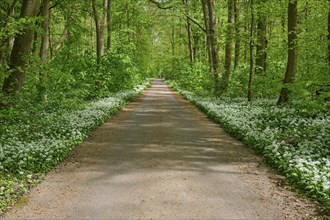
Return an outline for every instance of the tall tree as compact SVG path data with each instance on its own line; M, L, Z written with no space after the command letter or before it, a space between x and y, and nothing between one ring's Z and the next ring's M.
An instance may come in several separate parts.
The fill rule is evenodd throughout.
M206 47L208 56L208 60L210 68L210 72L213 73L212 63L212 59L210 37L209 19L208 4L208 0L201 0L203 12L204 22L205 27L206 41Z
M41 38L41 43L39 55L43 63L46 63L48 58L49 39L49 25L50 13L49 8L50 0L43 0L42 3L40 13L43 18L43 20L41 24L41 27L43 31L43 34Z
M248 101L252 101L252 95L253 97L252 89L252 85L254 70L254 58L253 54L254 50L254 27L255 23L254 18L254 0L250 0L251 19L250 30L250 34L249 51L250 69L249 73L248 90Z
M107 8L108 10L107 3L108 3L107 0L103 0L102 9L100 14L99 11L97 7L97 3L96 0L92 0L92 5L94 18L96 29L96 40L97 58L97 62L100 63L100 60L103 55L104 55L105 43L104 32L105 34L105 26L107 15Z
M266 30L267 27L266 22L266 16L262 11L262 9L266 0L259 0L258 3L258 9L257 28L256 35L257 33L256 53L256 74L260 75L264 75L265 74L266 64L266 59L267 55L266 50L267 43Z
M295 77L297 65L297 38L298 40L297 31L297 0L289 0L288 9L288 55L287 66L285 75L283 83L284 83L284 87L281 90L281 91L277 104L281 104L286 103L289 101L289 95L290 91L288 87L289 85L293 83Z
M241 39L240 32L240 24L238 3L238 0L233 0L234 4L234 14L235 32L235 52L234 65L234 69L236 69L238 67L240 59L240 43Z
M25 28L22 33L16 36L14 42L13 48L10 57L10 61L9 65L11 73L4 81L2 89L4 93L8 95L20 91L24 84L25 79L26 67L28 63L27 56L30 54L34 37L34 31L31 25ZM35 17L37 13L37 9L39 5L39 0L23 0L20 16L22 18Z
M227 91L231 70L232 56L232 33L233 25L234 5L234 0L228 0L228 10L227 27L225 51L225 56L224 73L222 79L222 91Z
M112 25L111 21L112 16L111 12L112 0L108 0L107 5L107 33L108 31L107 40L107 49L110 50L111 46L111 39L112 29Z
M328 13L328 64L330 68L330 10ZM329 1L330 3L330 0Z
M17 0L12 1L14 2L9 3L9 1L7 2L2 2L0 5L2 8L1 10L3 11L0 15L0 21L1 19L0 25L0 29L3 31L4 28L8 27L8 22L10 17L14 15L15 7L17 3ZM13 37L11 36L6 36L2 38L0 38L0 65L1 65L6 66L9 60L10 55L11 54L7 52L12 50L11 49L13 42Z
M204 19L209 19L204 23L207 23L207 27L208 31L206 31L206 32L208 36L208 46L209 54L211 58L211 68L214 76L215 82L215 90L218 91L219 89L219 77L220 73L219 62L218 49L216 21L215 9L214 4L214 0L202 0L202 4L204 13ZM206 16L206 12L207 10L207 14Z
M188 41L189 53L191 67L193 65L194 61L194 57L193 42L193 38L192 29L191 20L189 19L188 12L188 0L183 0L183 4L185 5L185 10L187 15L186 17L187 29Z
M216 18L214 4L214 0L208 0L208 4L209 20L209 28L210 42L210 46L212 58L212 66L214 75L217 83L216 88L219 86L218 83L218 79L220 72L219 64L218 49L217 34L216 29L217 31L216 24Z

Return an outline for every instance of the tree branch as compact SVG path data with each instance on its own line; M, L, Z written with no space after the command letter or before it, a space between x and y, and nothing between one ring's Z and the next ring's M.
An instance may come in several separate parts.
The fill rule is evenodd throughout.
M182 14L185 16L191 21L195 24L205 33L206 33L206 29L193 18L190 17L190 16L185 13ZM161 4L155 0L148 0L157 6L158 8L163 9L171 9L175 7L173 6L166 6L168 7L161 6Z
M206 29L193 18L192 18L186 14L184 14L187 18L199 27L202 31L206 33Z
M50 10L56 7L59 3L64 2L64 0L58 0L55 4L50 7L49 10Z

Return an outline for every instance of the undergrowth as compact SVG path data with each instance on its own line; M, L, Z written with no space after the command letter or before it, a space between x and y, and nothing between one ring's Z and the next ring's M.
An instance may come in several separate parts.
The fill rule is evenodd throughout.
M206 113L211 118L223 126L225 130L251 147L264 156L268 163L269 163L278 169L286 176L289 183L302 191L305 195L318 201L323 205L325 213L330 211L330 115L323 113L309 116L293 107L276 107L276 100L261 99L249 102L244 98L222 98L199 96L191 92L175 87L185 98L192 102Z
M0 173L0 214L14 201L30 189L29 188L41 180L46 172L50 170L67 156L71 149L80 144L87 137L88 133L103 123L112 115L122 108L126 102L135 98L150 83L146 83L131 90L122 91L96 101L84 102L77 105L69 105L62 102L62 106L50 105L44 105L30 109L19 108L21 109L6 108L0 111Z

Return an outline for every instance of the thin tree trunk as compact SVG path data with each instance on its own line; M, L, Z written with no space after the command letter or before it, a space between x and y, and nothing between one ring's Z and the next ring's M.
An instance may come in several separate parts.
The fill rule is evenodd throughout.
M328 13L328 64L330 68L330 10ZM330 0L329 1L330 3Z
M107 7L107 33L108 31L107 40L107 50L110 50L111 48L111 41L112 25L112 19L110 18L112 18L111 14L112 16L111 12L112 0L108 0Z
M49 40L49 6L50 0L43 0L41 8L41 15L43 18L43 20L41 24L41 27L43 31L43 35L41 37L41 45L39 54L40 58L43 63L46 63L48 59Z
M188 39L189 47L190 61L191 65L193 65L195 60L193 47L193 39L192 28L190 20L187 17L187 23Z
M104 47L105 49L104 40L104 35L106 18L107 12L106 14L107 4L107 0L103 0L103 5L102 18L100 18L97 8L96 4L96 0L92 0L92 4L94 17L96 29L96 42L97 48L96 46L97 52L97 62L100 63L101 59L101 58L104 54Z
M12 72L4 81L3 87L2 89L4 93L8 95L13 94L20 91L24 84L25 78L25 70L28 63L27 56L30 54L33 42L34 36L34 32L31 28L27 27L22 33L15 38L13 48L11 53L9 66ZM39 0L23 0L20 17L32 17L36 16L38 5L39 7Z
M210 68L210 73L213 74L212 61L211 47L210 40L209 20L208 4L207 0L201 0L203 12L204 19L204 23L206 32L206 47L208 56L208 60Z
M230 80L232 57L232 35L233 23L234 5L234 1L232 0L228 0L228 10L227 29L227 35L225 49L225 56L224 73L222 79L222 86L221 90L225 92L228 88L229 78Z
M0 47L0 64L2 64L2 68L3 67L7 66L10 57L8 51L11 51L11 49L13 45L13 38L5 38L3 42L0 42L0 45L2 45L2 47ZM7 11L7 15L1 16L0 18L3 22L4 27L6 24L7 26L8 19L12 16L13 16L15 10L14 10L17 3L17 0L14 0L10 6L9 6ZM3 26L0 27L1 29ZM1 68L0 70L1 72Z
M190 61L190 65L193 66L194 61L194 57L193 42L193 38L191 22L189 18L187 16L186 18L187 27L188 41L189 53ZM183 0L184 6L185 4L186 13L188 16L188 0Z
M240 35L240 30L239 17L239 13L238 4L237 0L234 0L234 10L235 28L235 52L234 65L234 69L236 70L239 64L240 58L240 40L241 42Z
M266 24L266 16L262 13L259 12L259 14L257 22L257 35L256 54L256 74L260 75L264 75L265 74L266 60L266 47L267 43L266 32L267 25ZM266 0L261 0L260 3L262 3Z
M126 25L128 31L130 28L130 15L129 6L130 6L128 1L126 0L125 6L126 12ZM127 33L127 42L130 42L131 40L131 34L129 30Z
M220 70L219 66L218 47L217 39L216 26L216 19L214 7L214 0L208 0L209 23L209 31L210 45L212 61L212 67L215 80L215 88L216 92L218 92L219 86L219 78Z
M252 101L253 91L252 93L252 88L254 65L254 58L253 54L254 46L254 22L254 0L250 0L251 14L251 18L250 35L250 44L249 48L250 60L250 69L249 73L248 90L248 101Z
M67 39L69 34L68 27L65 27L59 40L53 47L53 53L59 50L62 45L66 40Z
M278 100L277 104L281 104L286 103L289 101L289 95L290 91L288 87L287 88L288 85L293 83L295 76L297 65L297 11L297 0L292 0L294 1L289 1L288 8L288 56L287 67L284 80L283 82L285 87L281 90L280 96Z
M175 62L174 64L175 49L175 30L173 26L172 26L171 31L171 41L172 57L172 64L174 68ZM172 25L174 24L174 18L172 15Z
M193 48L193 55L194 59L200 61L200 36L195 33L193 37L193 43L194 41Z
M90 39L91 47L91 51L94 52L95 41L94 38L95 37L94 32L94 27L95 21L93 22L94 19L91 17L90 24L90 31L91 29L90 34Z

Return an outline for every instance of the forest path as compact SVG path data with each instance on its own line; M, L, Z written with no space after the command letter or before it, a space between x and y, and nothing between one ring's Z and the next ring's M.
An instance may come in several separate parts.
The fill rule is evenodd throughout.
M69 157L46 176L44 181L35 187L4 215L6 219L169 219L300 219L313 212L312 205L303 201L282 187L277 186L279 176L264 164L262 160L240 142L232 138L191 104L173 92L160 80L155 80L152 87L146 90L142 96L92 133L86 141L71 152Z

